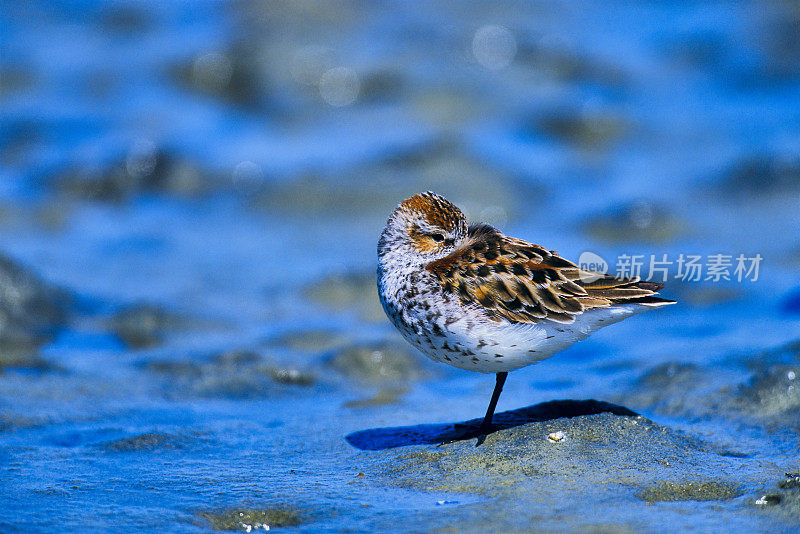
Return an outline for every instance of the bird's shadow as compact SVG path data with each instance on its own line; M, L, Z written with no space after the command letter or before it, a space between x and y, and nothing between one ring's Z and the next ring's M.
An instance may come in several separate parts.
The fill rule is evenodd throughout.
M345 440L355 448L363 450L381 450L410 445L439 444L448 440L454 441L476 437L469 429L477 430L483 419L479 418L463 422L379 428L358 431L345 436ZM492 429L489 433L522 425L527 423L605 413L623 416L637 416L638 414L625 407L597 400L555 400L495 414L492 423ZM454 435L461 436L452 440Z

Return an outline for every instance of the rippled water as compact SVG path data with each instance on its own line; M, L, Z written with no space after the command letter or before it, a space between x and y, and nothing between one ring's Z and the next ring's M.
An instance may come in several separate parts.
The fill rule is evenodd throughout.
M630 491L619 496L636 514L591 500L573 514L576 526L589 527L593 516L612 528L646 529L658 524L719 530L732 519L759 530L792 531L800 509L752 504L787 472L799 470L800 383L798 268L800 264L800 13L793 2L635 3L489 3L454 9L443 4L244 2L141 3L13 2L5 6L0 81L0 251L75 296L67 316L41 346L17 359L4 344L0 378L0 525L4 529L201 531L217 524L207 514L243 509L293 509L305 531L470 528L466 520L482 502L505 511L503 499L396 484L378 468L401 459L351 447L344 436L366 429L464 421L483 413L493 378L433 365L408 352L379 309L374 289L375 245L384 220L396 203L415 192L433 188L464 208L465 213L576 259L588 250L615 266L622 254L677 258L681 255L762 255L758 281L680 281L673 263L664 293L680 304L619 323L543 363L510 375L499 411L557 399L600 399L621 405L671 429L735 452L741 460L720 460L721 476L742 482L741 494L725 501L643 504ZM390 362L370 368L370 353ZM667 468L652 480L672 477Z

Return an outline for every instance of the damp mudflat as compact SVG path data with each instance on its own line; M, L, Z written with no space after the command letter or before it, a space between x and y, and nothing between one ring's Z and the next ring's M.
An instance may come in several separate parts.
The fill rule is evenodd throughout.
M439 5L257 2L20 3L6 6L0 97L0 530L189 532L278 530L287 532L392 531L446 532L731 530L794 532L800 525L800 165L800 48L797 42L800 14L791 3L579 3L473 4L454 10ZM615 324L543 363L510 374L498 407L497 428L478 449L472 441L435 446L453 428L483 415L494 378L433 364L407 346L382 314L375 290L375 247L382 224L397 201L430 188L462 207L466 214L577 260L586 251L616 268L638 254L645 276L651 266L666 268L665 294L679 304ZM697 255L705 269L714 255L731 256L727 276L687 276L678 259ZM758 272L736 272L737 256L761 257Z

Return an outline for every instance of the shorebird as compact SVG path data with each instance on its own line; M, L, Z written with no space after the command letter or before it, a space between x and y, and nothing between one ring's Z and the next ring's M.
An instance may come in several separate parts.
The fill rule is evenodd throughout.
M431 359L463 369L496 375L495 386L485 416L477 432L466 432L452 440L477 437L479 446L492 429L492 418L508 372L539 362L585 338L593 331L639 313L676 302L655 295L664 285L631 277L618 277L582 269L550 250L523 240L506 236L487 224L469 224L460 209L440 195L427 191L402 201L389 218L378 242L378 294L385 312L407 341Z

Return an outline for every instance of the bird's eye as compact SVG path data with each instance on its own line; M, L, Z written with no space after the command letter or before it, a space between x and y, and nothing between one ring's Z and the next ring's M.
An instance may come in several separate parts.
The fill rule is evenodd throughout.
M435 233L430 235L430 236L434 241L438 242L442 242L444 239L444 235L439 233Z

